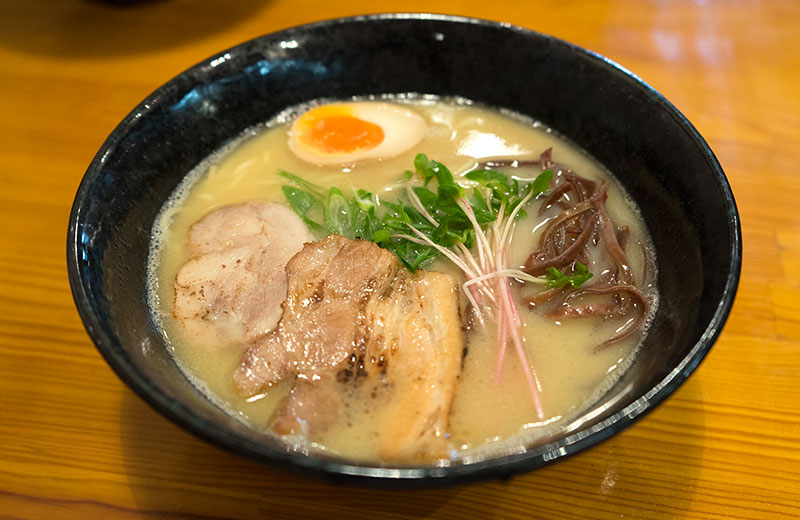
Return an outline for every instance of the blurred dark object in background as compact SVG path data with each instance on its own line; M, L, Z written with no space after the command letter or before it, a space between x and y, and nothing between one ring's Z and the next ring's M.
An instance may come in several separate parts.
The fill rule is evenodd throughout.
M270 0L135 0L63 0L55 2L50 0L0 0L0 46L28 54L70 57L103 57L124 54L140 54L204 39L228 29L251 17L265 6ZM212 17L201 15L212 11L216 15ZM230 46L240 42L231 40Z

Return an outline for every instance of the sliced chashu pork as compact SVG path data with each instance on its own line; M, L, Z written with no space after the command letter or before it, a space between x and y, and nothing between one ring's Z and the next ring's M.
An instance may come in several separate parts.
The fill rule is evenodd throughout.
M404 269L395 280L392 292L384 298L376 298L370 306L370 322L374 329L368 348L368 360L384 360L380 373L383 382L390 385L390 404L380 412L383 430L380 435L379 454L386 459L411 460L415 458L428 459L446 456L444 435L448 432L450 410L461 367L464 346L458 304L458 283L452 276L439 273L419 271L413 275Z
M285 265L305 244L313 239L305 224L292 210L281 205L261 202L248 202L220 208L208 214L190 228L187 247L192 258L181 267L174 282L175 295L173 314L184 326L190 334L223 343L245 343L274 328L281 316L281 305L286 296Z
M372 243L333 235L317 243L308 245L287 264L288 293L282 316L277 328L252 344L234 376L234 384L242 395L252 395L287 377L298 378L295 387L272 424L277 433L302 433L308 435L325 430L342 417L342 396L352 395L347 385L360 385L380 401L378 441L379 456L385 459L428 459L445 455L445 438L450 409L461 365L462 343L456 280L448 275L421 271L413 274L402 268L394 255Z
M344 361L367 336L366 305L375 293L388 290L400 266L394 256L371 242L347 239L338 235L331 235L324 240L306 245L286 266L288 288L281 318L275 330L255 341L244 357L241 365L233 377L236 388L242 395L252 395L289 375L298 375L309 380Z

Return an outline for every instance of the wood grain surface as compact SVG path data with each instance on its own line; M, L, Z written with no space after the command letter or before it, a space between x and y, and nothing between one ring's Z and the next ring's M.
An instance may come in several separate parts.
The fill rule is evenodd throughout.
M502 0L405 1L213 0L92 1L0 0L0 518L50 519L119 518L654 518L792 518L800 516L800 173L800 2L744 0L714 1L563 0L518 2ZM551 34L610 57L636 73L671 100L695 124L717 154L731 182L741 213L745 263L734 311L715 347L696 373L667 402L627 431L575 457L510 480L433 490L390 492L337 486L276 471L215 448L176 427L142 402L107 367L84 331L72 301L66 275L65 247L68 212L83 173L103 140L125 114L157 86L189 66L222 49L267 32L323 18L395 10L441 12L501 20Z

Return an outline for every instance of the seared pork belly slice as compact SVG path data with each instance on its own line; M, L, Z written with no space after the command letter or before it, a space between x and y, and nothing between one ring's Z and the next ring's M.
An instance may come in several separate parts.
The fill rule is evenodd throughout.
M289 259L313 238L302 220L291 210L281 205L258 202L249 202L216 209L190 227L188 248L193 257L180 268L174 283L175 295L173 314L184 326L190 334L226 344L244 343L274 328L281 316L281 304L286 296L286 278L284 268Z
M288 289L281 318L275 330L254 341L243 357L242 363L234 375L234 384L238 392L247 396L253 395L288 375L300 375L310 380L341 363L358 347L362 348L367 329L365 309L371 297L389 287L399 267L398 261L394 255L371 242L348 239L339 235L330 235L321 241L307 244L286 266Z
M277 413L272 422L271 427L277 433L282 435L291 434L299 434L307 436L315 432L327 431L339 419L341 411L341 395L336 391L333 371L328 371L319 380L312 382L298 378L281 409Z
M278 412L272 426L277 433L302 433L310 436L360 420L351 410L364 409L364 403L344 408L349 399L371 400L375 409L368 411L370 425L374 425L380 457L389 460L423 460L446 456L446 434L451 405L460 371L463 345L459 314L457 281L449 275L422 271L412 274L400 266L395 256L372 243L333 235L316 244L308 244L287 265L288 296L277 329L252 343L234 377L234 385L242 395L254 395L283 378L300 376L284 406Z
M463 343L458 303L458 284L452 276L439 273L420 271L413 275L407 274L396 279L391 293L376 299L370 310L371 339L368 343L369 360L384 360L378 373L387 396L387 404L380 410L379 455L384 460L426 460L446 456L446 435L449 425L449 415L461 367Z

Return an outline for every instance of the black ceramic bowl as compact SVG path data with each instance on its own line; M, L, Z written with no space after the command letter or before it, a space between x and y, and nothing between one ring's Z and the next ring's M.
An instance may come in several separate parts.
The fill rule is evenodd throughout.
M505 24L445 16L404 14L371 16L328 21L290 29L256 39L216 55L187 70L151 94L122 121L98 151L78 190L69 224L68 249L69 278L77 307L91 337L109 364L131 388L165 416L207 440L252 459L346 480L426 485L505 476L540 466L585 449L625 428L672 393L698 365L716 339L732 305L741 263L740 229L735 202L720 165L699 133L668 101L629 72L602 57L559 40ZM236 421L211 403L184 377L168 353L148 311L145 278L149 237L155 216L180 179L199 162L253 125L268 120L286 107L313 99L407 92L458 96L532 116L576 142L615 174L641 208L657 250L661 304L637 362L599 404L582 417L582 426L557 438L499 458L450 466L388 467L299 454Z

